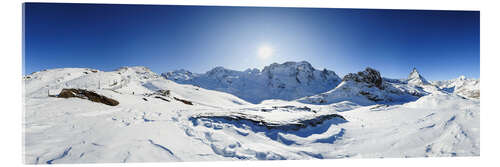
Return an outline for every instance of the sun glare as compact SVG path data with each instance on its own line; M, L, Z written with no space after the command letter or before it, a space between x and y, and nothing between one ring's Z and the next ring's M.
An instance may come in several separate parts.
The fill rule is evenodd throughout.
M266 59L272 56L274 51L273 50L271 47L267 46L262 46L258 48L258 57L261 59Z

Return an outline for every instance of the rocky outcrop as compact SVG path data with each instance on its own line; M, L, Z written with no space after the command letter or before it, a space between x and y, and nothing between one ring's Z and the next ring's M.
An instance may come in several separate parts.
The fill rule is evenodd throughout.
M194 104L190 101L184 99L176 98L178 97L173 97L174 99L183 103L187 105L192 105Z
M422 89L414 85L409 85L402 81L396 80L391 80L388 83L387 79L382 78L380 74L377 70L367 67L365 70L360 72L347 74L343 79L342 83L334 89L320 94L299 99L298 101L305 103L320 104L330 104L344 101L348 101L356 103L360 105L387 104L399 104L413 101L426 94Z
M82 89L62 89L62 90L57 97L62 98L68 98L75 97L83 99L86 99L95 102L101 103L112 106L115 106L119 104L119 102L113 99L98 94L94 92Z
M197 125L197 119L223 120L231 122L236 122L244 124L248 124L248 126L255 127L261 127L267 129L273 129L289 131L296 131L305 128L310 127L314 127L327 121L333 119L338 119L336 122L343 123L348 121L342 116L338 114L331 114L321 115L309 118L298 120L295 122L286 122L288 123L280 122L276 122L264 119L263 117L257 115L253 115L242 113L234 112L228 114L224 113L220 114L221 113L204 113L192 116L189 118L193 123L193 124Z
M369 67L368 67L363 71L361 71L355 74L354 73L350 73L346 75L343 79L343 81L348 81L350 80L358 82L363 82L369 84L371 84L381 89L383 89L383 80L379 72L376 70Z

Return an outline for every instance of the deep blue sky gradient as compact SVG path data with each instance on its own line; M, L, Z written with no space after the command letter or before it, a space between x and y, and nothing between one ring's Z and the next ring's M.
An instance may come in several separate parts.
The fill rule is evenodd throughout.
M274 62L282 63L286 61L308 61L316 68L333 70L342 76L350 72L357 72L369 66L379 70L383 76L391 78L406 78L413 67L417 67L423 76L430 80L452 79L462 75L479 79L480 52L479 25L479 11L371 10L361 9L293 8L228 7L177 6L157 5L126 5L26 3L24 7L25 43L24 48L25 74L46 69L68 67L87 67L108 71L123 66L145 66L159 73L183 68L198 73L205 72L216 66L222 66L230 69L243 70L250 68L260 68ZM271 46L275 52L269 59L264 60L257 58L257 49L263 45Z

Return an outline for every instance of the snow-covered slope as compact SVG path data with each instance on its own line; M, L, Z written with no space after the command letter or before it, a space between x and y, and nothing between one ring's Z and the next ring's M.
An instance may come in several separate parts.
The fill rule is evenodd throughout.
M467 78L465 76L461 76L456 79L445 81L438 81L432 82L432 84L437 86L447 92L456 94L464 97L471 98L480 98L480 81L479 79L475 79Z
M320 71L315 69L307 62L304 61L300 62L286 62L282 64L274 63L268 66L264 67L261 71L257 69L250 69L243 71L238 71L226 69L222 67L217 67L203 74L195 74L185 70L179 70L161 74L168 79L179 83L195 85L203 88L225 92L235 95L247 101L254 103L259 103L264 100L269 99L276 99L291 100L324 92L334 88L341 82L340 78L332 71L325 69Z
M244 104L249 104L249 103L234 96L226 93L208 90L190 85L183 85L167 80L145 67L138 66L136 67L123 67L114 71L106 72L88 69L70 68L55 69L43 71L28 75L24 77L25 96L34 98L45 97L49 94L53 95L58 93L64 88L79 88L91 90L104 93L110 93L140 95L149 94L159 90L170 90L171 94L181 98L188 98L195 102L202 104L215 101L224 105L228 106Z
M357 73L351 73L345 76L341 84L340 84L334 89L320 94L299 99L300 102L318 104L327 104L336 103L344 101L348 101L363 105L369 105L377 103L391 104L392 103L403 103L415 100L422 96L429 94L420 87L416 87L405 83L389 82L383 79L378 71L371 68L366 68L365 70Z
M345 77L343 82L328 94L328 103L322 105L303 103L304 98L290 101L279 99L266 100L259 104L252 104L225 92L210 90L187 84L179 84L164 78L144 67L128 67L106 72L92 69L74 68L52 69L24 76L24 157L26 163L31 164L121 162L151 162L174 161L305 159L365 157L369 158L390 157L457 156L479 156L480 152L479 120L480 116L480 99L464 98L452 93L443 92L435 86L410 86L403 82L394 82L381 78L377 71L368 69L362 72ZM111 106L80 98L58 98L47 95L56 95L64 88L85 89L118 101L118 106ZM377 104L369 98L384 99L384 104ZM307 76L298 78L302 83L307 83ZM262 73L257 70L247 70L248 73ZM272 78L289 78L282 76L273 76ZM399 103L389 103L389 98ZM268 71L283 69L277 67ZM224 81L229 81L227 75ZM432 87L439 90L433 91Z

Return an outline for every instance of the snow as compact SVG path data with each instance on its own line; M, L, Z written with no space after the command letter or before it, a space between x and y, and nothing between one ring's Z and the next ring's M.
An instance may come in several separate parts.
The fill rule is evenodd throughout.
M429 81L428 81L422 76L420 74L416 68L415 67L409 75L407 81L408 84L415 85L426 85L430 84Z
M335 88L326 92L312 96L304 97L297 100L304 103L321 104L328 104L346 101L354 102L354 103L362 105L370 105L379 103L390 104L395 104L404 103L415 100L422 96L432 93L440 93L440 90L431 85L422 85L408 84L407 82L390 79L383 79L378 71L369 68L356 74L351 73L345 76L342 82ZM414 70L410 76L412 76L416 70Z
M179 70L161 74L166 78L178 83L196 85L206 89L215 90L232 94L249 102L256 104L265 100L277 98L287 100L292 100L311 95L321 93L334 88L340 83L340 79L334 72L325 69L321 71L314 68L306 61L300 62L286 62L282 64L274 63L265 67L261 70L255 69L250 69L243 71L230 70L223 67L216 67L209 71L203 74L195 74L185 70Z
M188 84L181 84L168 80L144 67L127 67L108 72L81 68L64 68L47 70L24 76L24 149L25 163L33 164L132 162L196 161L239 160L315 159L336 158L424 157L429 156L480 156L479 130L480 102L479 98L466 98L459 94L445 91L437 85L413 85L383 78L382 89L365 82L345 81L317 95L308 95L297 100L290 100L278 93L274 98L259 98L260 104L251 103L225 91L211 90ZM47 92L54 96L64 88L77 88L89 90L121 102L117 107L78 98L65 98L48 97ZM272 71L273 76L289 83L287 72L296 67L302 70L313 70L305 63L285 63L285 67L279 64L269 66L266 71ZM219 67L212 76L221 76L225 81L244 82L245 75ZM298 75L301 83L316 83L308 79L307 74L317 77L318 72L305 72ZM328 103L318 104L304 100L325 96ZM365 91L382 101L373 101L358 91ZM247 74L264 75L261 70L245 70ZM193 105L184 104L174 98L189 100ZM308 84L296 84L294 89L300 90ZM219 74L232 74L225 77ZM278 80L268 80L274 83Z
M460 76L456 79L445 81L436 81L431 83L433 84L447 92L459 95L468 98L480 98L480 80L478 79L467 78L464 76Z

